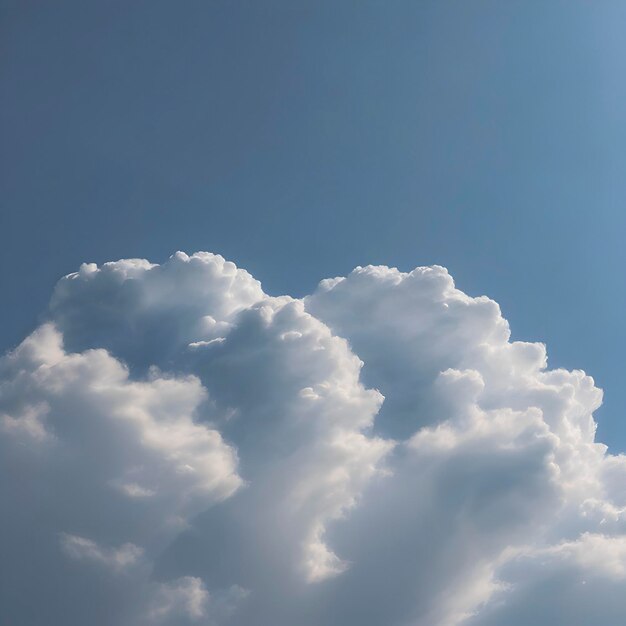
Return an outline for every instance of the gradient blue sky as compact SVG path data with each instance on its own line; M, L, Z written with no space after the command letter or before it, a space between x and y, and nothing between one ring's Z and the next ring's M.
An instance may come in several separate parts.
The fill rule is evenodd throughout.
M3 300L0 348L11 347L33 328L57 279L85 261L102 262L132 255L162 261L177 249L217 251L252 272L270 293L308 294L322 277L344 274L357 264L383 263L407 270L422 264L445 264L466 293L489 295L500 303L517 339L546 341L551 365L586 369L605 390L605 406L598 412L600 437L615 449L626 449L624 355L626 351L624 279L626 132L626 4L622 2L492 1L268 1L264 2L60 1L1 0L0 112L1 152L0 292Z

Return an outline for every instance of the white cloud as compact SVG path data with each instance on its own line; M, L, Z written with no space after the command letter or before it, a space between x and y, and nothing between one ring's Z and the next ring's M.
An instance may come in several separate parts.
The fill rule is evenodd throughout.
M408 274L384 267L358 268L347 277L323 281L315 293L303 300L267 297L253 277L216 255L178 253L160 267L139 259L85 266L57 284L47 322L0 362L0 484L6 512L0 524L7 584L0 599L10 619L68 625L84 623L89 606L99 602L115 607L115 616L91 618L91 624L142 625L146 623L305 626L422 626L620 623L626 579L626 460L595 441L594 413L602 394L582 371L548 370L544 345L514 341L496 303L461 293L443 267L419 268Z
M61 545L64 551L69 557L79 560L89 560L103 564L114 569L123 569L136 563L143 553L142 549L131 543L124 544L118 548L104 548L100 546L95 542L86 538L69 534L61 533Z
M173 582L159 585L151 612L152 619L159 621L176 614L190 617L191 619L196 620L205 616L208 606L210 596L201 579L188 576L179 579Z
M186 576L170 582L154 585L152 591L152 596L148 613L148 619L149 623L165 624L198 623L217 624L223 620L227 620L238 607L248 597L248 591L235 585L227 589L221 589L209 594L201 578Z

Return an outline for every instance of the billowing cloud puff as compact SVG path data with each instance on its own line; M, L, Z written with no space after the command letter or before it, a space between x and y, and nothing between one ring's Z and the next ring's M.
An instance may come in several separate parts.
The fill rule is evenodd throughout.
M602 394L582 371L548 370L544 345L510 341L509 326L494 301L461 293L443 267L418 268L409 274L385 267L356 268L347 278L327 279L304 300L267 296L251 275L214 254L175 255L162 266L136 259L86 266L58 282L45 323L0 361L1 609L6 622L24 625L147 625L398 626L492 626L503 624L621 624L626 613L626 460L595 441L594 413Z

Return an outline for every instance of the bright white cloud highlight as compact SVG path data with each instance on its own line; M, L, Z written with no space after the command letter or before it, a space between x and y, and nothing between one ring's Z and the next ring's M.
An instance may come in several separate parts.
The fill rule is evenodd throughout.
M407 273L384 267L358 268L347 277L326 280L305 300L265 296L258 281L217 255L178 253L162 266L135 259L85 266L57 284L46 322L0 361L0 483L5 513L0 521L3 579L0 604L13 622L137 626L183 624L305 626L494 626L498 624L618 624L626 611L626 460L595 441L594 413L602 394L582 371L548 370L544 345L514 341L496 303L484 297L472 298L456 289L446 269L434 266ZM92 614L96 605L111 607L108 615Z

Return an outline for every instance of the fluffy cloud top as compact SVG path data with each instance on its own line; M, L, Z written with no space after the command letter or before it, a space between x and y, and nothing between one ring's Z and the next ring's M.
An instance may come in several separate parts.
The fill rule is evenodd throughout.
M497 304L485 297L473 298L456 289L446 269L434 266L403 273L388 267L357 268L346 278L327 279L304 300L267 296L252 276L216 255L178 253L161 266L136 259L86 266L58 282L45 323L0 360L0 550L0 621L27 626L190 624L249 626L453 626L622 624L626 609L626 457L609 454L595 439L594 413L602 394L582 371L548 370L544 345L512 341Z

